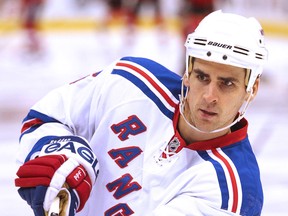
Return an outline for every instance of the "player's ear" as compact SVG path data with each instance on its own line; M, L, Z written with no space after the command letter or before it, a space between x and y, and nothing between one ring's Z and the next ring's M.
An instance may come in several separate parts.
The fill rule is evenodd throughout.
M183 84L187 87L189 87L189 76L188 72L184 72L186 73L184 74L182 80L183 78Z
M250 99L251 102L255 97L257 95L260 82L260 78L257 78L251 90L252 91L252 95ZM250 94L250 92L248 92L246 98L245 99L247 100Z

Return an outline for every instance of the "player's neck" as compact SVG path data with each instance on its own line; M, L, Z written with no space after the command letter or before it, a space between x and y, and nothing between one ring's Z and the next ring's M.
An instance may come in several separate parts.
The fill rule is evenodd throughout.
M213 139L227 134L231 132L231 130L229 129L215 133L203 133L196 130L190 127L185 121L182 116L183 115L180 115L178 121L178 125L177 127L179 132L181 136L185 141L188 144L200 141L203 141Z

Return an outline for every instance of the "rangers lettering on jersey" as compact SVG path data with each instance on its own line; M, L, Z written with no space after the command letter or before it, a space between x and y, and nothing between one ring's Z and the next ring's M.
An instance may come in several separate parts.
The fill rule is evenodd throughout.
M111 128L115 134L121 133L118 136L121 141L123 141L127 139L129 139L129 135L134 135L134 136L145 131L146 131L146 126L141 122L137 116L134 115L130 116L129 115L128 119L121 122L117 124L112 125Z
M129 162L133 160L135 158L140 154L141 154L142 150L138 147L137 146L133 146L131 147L121 148L117 149L113 149L108 152L108 153L113 160L114 158L115 163L121 168L127 167Z
M129 135L135 136L142 133L146 131L146 127L140 119L135 115L131 115L127 119L120 122L111 126L112 131L117 135L119 132L118 138L122 141L129 139ZM133 181L133 177L128 172L117 179L107 184L106 187L109 192L113 192L113 197L118 200L133 192L142 189L141 185L137 182ZM128 166L128 163L132 161L138 157L143 151L137 146L127 146L127 147L115 149L111 149L108 153L117 165L122 169ZM127 204L120 203L112 207L106 211L105 215L115 215L118 211L122 215L130 215L134 213Z

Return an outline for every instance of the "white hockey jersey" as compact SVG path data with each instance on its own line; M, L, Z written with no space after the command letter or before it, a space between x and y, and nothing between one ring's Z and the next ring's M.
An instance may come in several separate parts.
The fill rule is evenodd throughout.
M258 166L247 136L247 122L244 118L232 128L232 133L212 140L189 144L184 141L179 134L176 127L179 116L179 97L181 86L181 77L159 64L151 60L143 58L125 57L114 63L102 71L91 75L68 85L59 88L53 91L36 104L32 108L23 122L23 127L20 139L20 153L18 159L22 164L34 157L51 136L77 135L86 138L97 157L100 165L100 171L91 195L82 211L76 215L95 216L121 216L149 216L153 215L157 216L244 215L260 215L263 202L263 195Z

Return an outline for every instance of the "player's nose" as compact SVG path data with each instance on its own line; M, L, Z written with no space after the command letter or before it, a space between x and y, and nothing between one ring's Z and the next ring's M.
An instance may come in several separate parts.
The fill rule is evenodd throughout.
M206 86L205 87L203 95L203 98L207 104L216 103L218 102L219 98L219 92L216 84L212 82L211 82Z

